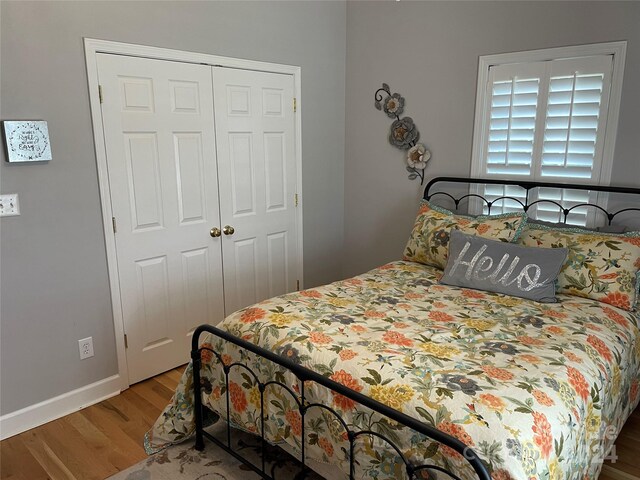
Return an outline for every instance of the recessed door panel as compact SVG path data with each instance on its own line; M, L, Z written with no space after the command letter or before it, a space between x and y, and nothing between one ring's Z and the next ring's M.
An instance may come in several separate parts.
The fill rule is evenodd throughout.
M252 135L248 132L242 132L240 133L230 133L228 141L230 149L230 153L229 157L231 172L232 192L233 208L234 216L255 214L255 210L254 199L255 201L252 144Z
M233 242L234 252L234 263L236 270L236 280L234 288L236 299L235 298L236 309L250 305L258 301L258 285L259 284L257 259L258 257L256 237Z
M153 228L163 227L162 198L156 133L124 133L125 149L125 158L128 176L128 188L130 200L132 224L134 230L138 231Z
M262 90L263 101L262 103L264 116L271 116L282 117L284 113L284 92L282 89L264 88Z
M201 222L205 220L204 215L205 208L204 201L204 168L202 154L202 133L174 133L174 150L176 166L179 211L181 223Z
M142 320L144 336L142 341L143 351L153 348L170 341L171 334L169 325L170 317L168 273L167 259L165 255L153 258L141 260L135 262L137 277L137 290L139 314Z
M227 101L227 112L229 116L245 116L247 117L251 115L251 101L250 99L251 91L250 87L237 85L228 85L226 91Z
M284 294L288 292L288 285L290 285L288 267L289 260L288 256L287 239L288 232L278 232L267 235L267 249L268 271L268 288L269 296L276 296Z
M199 90L199 86L198 82L192 82L171 80L169 82L171 101L172 111L175 113L189 113L196 114L200 112Z
M286 186L287 188L286 180L285 143L284 132L270 132L264 134L265 156L265 168L266 176L265 181L266 185L266 210L269 211L284 209L287 195Z
M138 112L154 112L154 106L153 80L149 78L132 77L120 76L119 80L121 92L121 107L123 111Z
M185 302L185 312L184 317L188 325L187 334L190 335L197 326L205 323L209 323L210 281L212 276L209 267L209 249L205 247L183 252L182 253L182 259L183 287Z

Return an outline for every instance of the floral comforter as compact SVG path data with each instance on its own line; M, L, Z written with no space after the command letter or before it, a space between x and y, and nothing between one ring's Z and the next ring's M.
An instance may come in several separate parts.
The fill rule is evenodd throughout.
M219 327L315 370L347 386L448 433L473 447L489 468L494 479L595 479L623 424L638 403L640 375L640 336L638 315L592 300L562 295L558 304L544 304L499 294L438 285L439 269L401 260L359 276L322 287L273 298L232 314ZM351 400L312 384L305 389L309 400L322 402L338 410L346 421L361 429L372 428L390 437L413 462L425 460L452 468L463 478L475 478L471 469L457 453L354 404ZM149 452L184 439L194 433L190 365L172 400L146 438ZM333 464L348 472L348 446L343 429L331 416L317 411L306 419L307 456L318 461ZM268 410L267 439L299 448L300 416L293 401L283 389L269 388L265 400ZM255 432L259 427L259 394L253 379L235 367L230 375L231 420L237 426ZM381 479L403 478L401 465L391 450L368 438L357 445L357 477ZM267 363L211 337L205 337L226 363L238 360L248 363L264 379L276 378L298 389L296 378ZM224 412L226 402L224 375L217 359L204 351L204 403L214 410Z

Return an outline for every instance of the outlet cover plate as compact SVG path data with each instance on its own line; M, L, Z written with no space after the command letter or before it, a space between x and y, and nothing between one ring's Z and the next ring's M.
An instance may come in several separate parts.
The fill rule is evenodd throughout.
M12 194L4 194L0 195L0 217L11 216L16 216L20 215L18 199L18 193Z
M88 337L84 339L78 340L80 356L81 360L95 356L94 355L94 351L92 337Z

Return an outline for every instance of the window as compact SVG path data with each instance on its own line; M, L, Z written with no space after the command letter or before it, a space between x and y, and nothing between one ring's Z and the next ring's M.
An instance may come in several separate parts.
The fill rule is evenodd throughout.
M620 100L626 42L570 47L480 57L472 165L472 176L483 178L494 177L553 182L609 184ZM583 191L541 189L536 200L554 200L567 208L589 201L597 201L595 194ZM523 201L525 191L516 187L487 186L481 193L490 199L508 195ZM556 205L543 201L530 214L542 220L559 221L564 219ZM568 223L585 225L590 222L589 213L586 208L575 208L566 219ZM519 205L513 200L497 201L492 213L516 210Z

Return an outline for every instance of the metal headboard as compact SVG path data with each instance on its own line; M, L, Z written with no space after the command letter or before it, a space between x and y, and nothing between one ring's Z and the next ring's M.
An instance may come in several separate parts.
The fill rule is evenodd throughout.
M556 205L564 218L562 223L566 223L568 215L575 209L581 207L592 207L602 212L606 216L609 226L615 217L624 212L635 211L640 212L640 188L593 185L571 184L495 179L482 179L459 177L434 177L425 187L423 198L429 200L437 195L443 195L450 198L458 209L461 201L468 198L476 198L484 202L491 214L491 207L501 200L511 200L522 206L524 213L537 204L546 203ZM581 203L568 208L553 200L541 199L530 202L531 191L538 188L553 188L563 190L582 190L606 193L638 195L637 200L632 203L639 206L628 207L610 212L601 206L594 203ZM456 198L449 193L440 191L432 192L433 186L438 183L460 183L474 185L487 185L518 186L525 190L525 201L511 196L501 196L490 200L477 193L468 193Z

